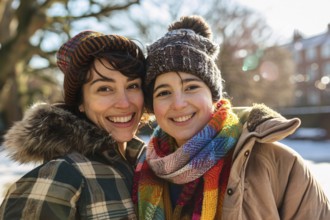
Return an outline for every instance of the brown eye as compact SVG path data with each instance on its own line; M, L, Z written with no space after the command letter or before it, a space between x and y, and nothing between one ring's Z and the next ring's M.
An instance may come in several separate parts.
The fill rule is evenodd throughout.
M96 90L99 92L107 92L112 91L112 89L108 87L104 86L100 87Z
M166 96L170 94L172 94L168 91L162 91L158 93L157 93L155 97L161 97Z
M194 90L200 87L197 85L189 85L191 86L187 86L186 89L188 91Z
M139 89L141 87L140 84L136 83L129 85L129 87L127 88L132 89Z

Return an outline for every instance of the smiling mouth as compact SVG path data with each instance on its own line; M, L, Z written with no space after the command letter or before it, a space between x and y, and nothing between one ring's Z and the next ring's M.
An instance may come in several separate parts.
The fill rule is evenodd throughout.
M108 120L114 123L126 123L131 121L132 120L135 113L133 114L132 114L128 116L118 116L108 117Z
M187 121L192 118L194 114L189 114L191 115L182 116L174 118L171 119L175 122L183 122Z

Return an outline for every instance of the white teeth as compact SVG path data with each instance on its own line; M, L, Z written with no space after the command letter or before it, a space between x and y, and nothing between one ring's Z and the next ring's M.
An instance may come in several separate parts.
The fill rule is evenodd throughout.
M124 123L130 121L132 119L132 115L128 116L122 117L109 117L109 120L116 123Z
M186 121L191 118L193 114L185 116L182 116L177 118L173 118L174 121L177 122L182 122Z

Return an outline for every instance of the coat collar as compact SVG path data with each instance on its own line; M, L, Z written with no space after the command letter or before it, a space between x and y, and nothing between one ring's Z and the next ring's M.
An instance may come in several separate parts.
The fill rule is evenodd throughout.
M262 143L269 143L282 140L283 139L295 132L296 129L300 126L301 122L298 118L287 119L275 111L268 107L263 104L255 104L251 107L242 107L234 108L234 112L238 115L243 125L243 130L240 137L238 142L235 148L234 156L235 158L240 151L245 145L248 141L250 143L250 147L253 147L253 143L257 142Z

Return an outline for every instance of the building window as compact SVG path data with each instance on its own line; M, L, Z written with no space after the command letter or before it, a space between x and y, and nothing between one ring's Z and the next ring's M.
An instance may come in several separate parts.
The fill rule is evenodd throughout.
M316 60L317 56L316 52L316 48L310 47L312 48L307 48L306 51L306 60L308 61L312 61Z
M311 82L315 81L318 75L318 64L315 63L311 64L308 68L307 66L306 73L307 73L306 77L306 81L310 81Z
M323 76L330 76L330 61L329 61L325 63L324 62L323 69Z
M325 58L330 58L330 44L328 43L323 45L322 44L321 50L321 54L322 58L327 59Z

